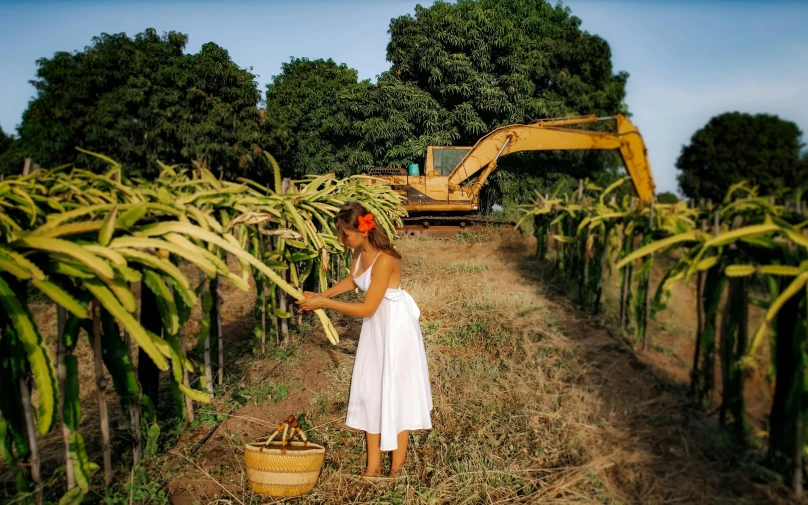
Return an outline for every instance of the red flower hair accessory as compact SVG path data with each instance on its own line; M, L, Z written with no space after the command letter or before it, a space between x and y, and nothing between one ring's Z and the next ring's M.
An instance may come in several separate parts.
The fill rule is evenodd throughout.
M364 216L358 216L358 230L361 232L369 232L377 226L377 225L372 214L369 213Z

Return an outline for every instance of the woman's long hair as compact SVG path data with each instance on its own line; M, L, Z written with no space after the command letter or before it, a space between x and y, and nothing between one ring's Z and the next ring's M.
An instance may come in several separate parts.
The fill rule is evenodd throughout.
M340 233L340 238L344 241L344 231L349 230L358 231L359 217L369 214L366 208L359 202L346 202L340 209L335 218L337 227ZM368 234L368 239L371 245L377 250L382 251L398 259L401 259L401 255L393 246L388 236L382 228L378 224Z

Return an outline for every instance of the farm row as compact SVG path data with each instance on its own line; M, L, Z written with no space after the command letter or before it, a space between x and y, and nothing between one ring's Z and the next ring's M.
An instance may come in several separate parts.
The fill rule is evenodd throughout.
M806 384L806 339L808 332L808 238L805 234L808 224L801 199L777 203L774 198L760 196L744 183L732 187L721 203L691 207L684 203L640 205L628 195L620 200L611 195L626 180L622 180L605 189L589 186L565 195L539 195L533 205L526 206L519 226L532 218L537 242L537 255L575 281L578 303L586 310L599 312L606 270L616 265L620 275L619 315L621 327L632 331L635 344L646 348L648 319L664 309L676 282L695 280L697 288L695 349L690 388L695 403L704 410L710 409L716 383L720 382L719 422L731 431L738 444L747 444L748 428L745 418L744 395L745 377L759 364L755 358L768 333L772 359L764 372L774 389L774 399L769 417L768 462L787 479L798 494L802 491L802 460L806 445L803 417L808 404L802 395ZM651 270L660 259L665 257L664 276L654 293L650 292ZM755 328L749 328L749 308L752 304L765 310L765 320ZM722 380L715 380L718 368Z
M329 175L298 181L282 180L276 163L268 156L275 170L274 188L264 187L250 180L225 182L201 166L190 172L165 165L156 180L128 179L114 161L95 154L110 163L109 171L101 175L70 166L0 180L0 253L0 385L6 393L0 399L0 452L17 475L17 493L31 497L41 496L44 477L41 473L37 440L61 425L66 466L65 503L78 503L92 486L91 474L97 466L89 460L79 428L82 408L79 392L79 368L93 367L102 439L104 481L109 485L113 470L107 402L107 372L128 416L136 464L143 446L142 426L149 438L157 428L158 371L170 370L172 396L177 411L193 420L194 402L210 402L214 381L222 382L223 357L219 286L226 281L246 291L252 279L259 292L256 304L256 337L265 348L268 334L283 335L292 310L287 298L301 299L303 285L324 288L337 267L342 270L347 252L339 242L332 218L344 201L357 200L369 207L383 228L392 234L403 213L395 193L360 176L339 180ZM57 346L48 346L49 337L36 324L28 302L33 297L47 297L59 307ZM94 362L79 362L73 352L82 332L92 343ZM185 335L183 327L196 305L201 306L202 324L198 335ZM323 310L317 310L317 317L332 344L340 338ZM204 358L194 362L186 353L185 338L195 338ZM238 262L241 271L232 272L227 263L228 258ZM138 347L137 361L130 351L130 341ZM135 284L140 284L140 299L133 294ZM218 341L218 368L213 348Z

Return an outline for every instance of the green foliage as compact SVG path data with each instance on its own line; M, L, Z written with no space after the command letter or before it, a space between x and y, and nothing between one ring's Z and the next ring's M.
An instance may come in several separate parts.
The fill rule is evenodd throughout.
M346 99L358 85L357 71L344 64L337 64L332 60L293 58L287 63L283 63L281 75L274 76L273 82L267 85L266 103L269 114L267 130L278 147L275 156L281 166L294 168L294 175L333 173L342 176L354 174L369 166L370 161L366 153L359 153L354 149L359 138L353 124L353 118Z
M19 130L22 150L44 167L77 161L75 147L104 152L121 162L127 173L155 176L160 170L156 160L171 164L198 161L210 166L228 167L230 177L254 175L264 166L263 157L252 157L266 141L260 136L258 104L260 97L254 75L234 64L225 50L213 43L205 43L198 54L183 54L188 36L172 31L160 37L153 28L129 38L126 34L103 34L93 38L92 44L79 53L58 52L51 58L38 59L37 79L33 82L37 93L24 114ZM105 166L102 161L78 154L78 159L98 170Z
M428 8L416 6L415 16L407 15L394 19L390 26L391 39L386 54L393 65L392 71L405 82L411 82L427 92L449 115L449 123L457 130L459 143L468 145L493 128L513 123L528 122L536 118L559 117L570 113L606 115L624 111L626 73L613 74L610 48L604 39L580 30L581 20L572 15L569 8L543 1L519 0L505 3L494 0L461 0L455 3L438 2Z
M100 500L105 505L127 505L133 503L139 503L147 501L156 505L168 505L170 502L165 489L160 489L160 479L156 479L150 475L143 465L137 465L131 469L130 475L126 478L122 486L115 486L105 489Z
M416 83L404 81L392 72L385 72L380 76L376 85L360 83L349 98L351 107L356 119L355 127L361 136L359 147L372 155L373 166L405 167L410 163L418 163L422 165L425 159L427 146L432 145L442 146L457 145L459 133L449 121L448 114L430 94Z
M665 191L656 195L657 202L664 204L674 204L679 202L679 198L673 193L669 191Z
M9 150L14 142L14 138L7 135L0 126L0 157Z
M798 181L805 181L808 174L805 163L800 164L801 137L802 133L796 124L773 115L730 112L713 117L705 126L694 134L689 145L683 148L675 166L680 170L678 181L683 193L690 198L702 198L720 202L731 186L744 180L757 187L761 194L774 195L782 193Z

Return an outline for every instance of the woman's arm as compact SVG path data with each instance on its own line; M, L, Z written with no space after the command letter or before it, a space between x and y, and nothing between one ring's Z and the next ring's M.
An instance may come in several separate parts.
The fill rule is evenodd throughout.
M311 293L316 296L322 296L328 298L333 298L353 290L357 287L354 280L353 275L358 258L357 251L354 251L349 276L343 279L333 286L322 293Z
M375 313L385 294L395 267L395 259L384 254L375 264L371 279L371 283L369 287L364 301L357 303L342 302L330 299L323 296L309 298L295 302L305 310L314 310L320 308L331 309L348 315L360 317L370 317Z
M327 290L321 293L316 293L314 294L328 298L333 298L353 290L357 287L354 280L352 276L350 276L343 279L339 282Z

